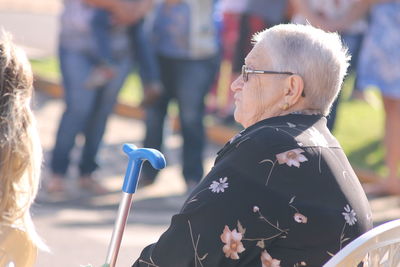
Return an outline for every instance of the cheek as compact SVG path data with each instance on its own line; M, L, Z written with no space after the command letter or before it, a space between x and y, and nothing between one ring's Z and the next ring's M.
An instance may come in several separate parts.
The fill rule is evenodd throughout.
M263 108L264 110L268 110L275 109L279 102L282 97L281 90L283 90L278 87L269 86L264 88L263 89L259 94L257 97L258 97L259 101L259 107Z
M251 118L252 110L252 105L255 105L251 102L253 102L251 95L243 90L236 95L237 99L237 101L235 101L235 107L234 114L235 120L239 123L243 125L248 121L248 117L250 116Z
M247 109L252 112L250 113L257 114L265 105L265 97L266 97L260 89L254 89L246 95L247 101Z

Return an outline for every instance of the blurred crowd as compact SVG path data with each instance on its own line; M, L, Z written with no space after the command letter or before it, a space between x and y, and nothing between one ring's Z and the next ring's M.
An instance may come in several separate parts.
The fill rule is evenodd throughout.
M47 191L51 193L62 192L65 188L65 179L70 163L70 155L77 135L82 134L85 138L79 165L80 175L79 186L98 193L106 192L104 188L93 179L93 172L97 169L96 157L106 126L107 120L112 110L119 92L127 76L133 69L137 69L141 79L143 91L142 107L146 110L146 132L142 146L162 150L164 122L170 101L176 101L179 109L179 122L183 139L182 158L182 173L189 190L195 186L203 176L202 154L205 142L203 119L206 112L211 112L226 122L233 118L234 99L229 88L231 82L241 73L245 55L251 50L253 34L266 28L286 22L308 23L326 30L339 32L351 55L350 70L356 76L352 97L362 99L364 90L370 86L376 86L381 91L386 114L385 135L386 161L389 172L388 178L373 190L400 192L398 168L400 160L400 142L395 141L400 132L400 50L400 1L391 0L179 0L64 0L59 39L59 57L66 104L59 126L50 164L52 176L46 184ZM154 182L158 172L145 164L140 186L145 186ZM328 127L333 131L340 96L336 101L328 118Z

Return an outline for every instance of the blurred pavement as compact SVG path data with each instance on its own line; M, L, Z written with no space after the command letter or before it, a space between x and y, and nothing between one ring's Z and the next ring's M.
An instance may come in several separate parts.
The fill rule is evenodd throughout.
M58 15L62 6L62 0L36 0L32 1L26 0L0 0L0 28L12 33L16 43L24 47L30 57L43 57L55 55L57 46L58 22Z

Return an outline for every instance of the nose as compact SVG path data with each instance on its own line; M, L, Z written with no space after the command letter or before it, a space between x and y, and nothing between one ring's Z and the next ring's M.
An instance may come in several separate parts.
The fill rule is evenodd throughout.
M239 75L232 83L230 87L231 91L235 92L236 91L242 89L244 83L242 75Z

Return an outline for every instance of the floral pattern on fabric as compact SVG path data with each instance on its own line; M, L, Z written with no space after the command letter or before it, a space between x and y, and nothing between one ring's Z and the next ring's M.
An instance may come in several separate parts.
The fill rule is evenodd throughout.
M225 257L235 260L239 259L239 257L238 253L242 253L245 249L242 242L241 243L242 237L242 233L236 231L238 230L234 229L231 232L229 228L226 224L223 232L220 237L222 242L226 244L223 247L223 252L225 253Z
M274 259L271 257L269 253L265 250L261 253L261 259L262 267L280 267L280 260Z
M202 261L205 260L208 255L208 253L203 254L205 255L200 256L198 252L198 248L200 239L200 235L199 233L196 237L193 232L192 226L189 220L188 221L188 226L190 231L191 243L193 247L194 253L194 260L197 267L197 263L201 266L203 266Z
M299 148L297 149L293 149L276 155L276 157L278 161L279 164L287 164L289 167L294 166L298 168L300 167L300 163L307 161L308 159L303 155L300 153L304 153L304 150L303 150Z
M229 179L226 177L219 179L219 182L215 181L213 181L209 188L213 193L217 193L224 192L227 187L228 189L228 185L229 185L227 181Z
M264 241L269 240L275 238L283 233L287 233L287 230L280 229L278 223L275 225L262 215L258 207L253 207L253 212L259 214L259 218L265 222L279 231L279 233L275 235L269 237L257 238L245 238L246 228L243 227L239 220L237 224L238 231L236 228L231 231L227 225L225 225L223 232L220 237L224 245L222 248L226 258L230 258L234 260L238 260L240 258L238 254L246 250L242 242L243 241L248 241L255 242L257 241L256 245L264 250L261 254L261 258L262 266L279 266L280 261L271 257L264 248L266 247Z
M347 224L351 226L355 224L357 221L356 214L354 210L349 207L351 206L347 205L344 208L345 212L342 213L342 214L344 217Z
M192 196L188 199L185 205L186 206L198 200L198 196L205 191L209 190L213 193L217 194L222 193L224 193L227 188L229 187L228 178L229 177L223 177L213 181L212 182L209 186L209 187L204 188Z
M290 167L293 166L299 168L301 163L309 160L302 154L302 153L306 152L300 148L294 149L277 154L275 155L276 159L277 160L273 161L269 159L265 159L259 162L260 164L265 162L273 164L272 165L272 166L269 173L267 178L266 185L267 187L273 169L277 161L281 166L281 164L285 164Z
M307 223L308 219L306 216L299 212L299 211L294 205L294 203L296 196L294 196L290 199L289 204L289 206L293 209L294 209L295 212L293 216L294 220L298 223Z
M299 223L307 223L308 219L307 217L300 213L295 213L294 216L293 215L295 221Z
M200 183L186 201L180 213L172 221L171 226L155 245L145 250L134 267L165 266L197 267L208 266L246 266L242 263L249 263L256 267L286 267L321 266L348 243L369 229L372 225L368 202L339 144L326 128L326 119L315 116L289 115L263 121L244 130L221 149L211 171ZM300 254L301 246L308 248Z

